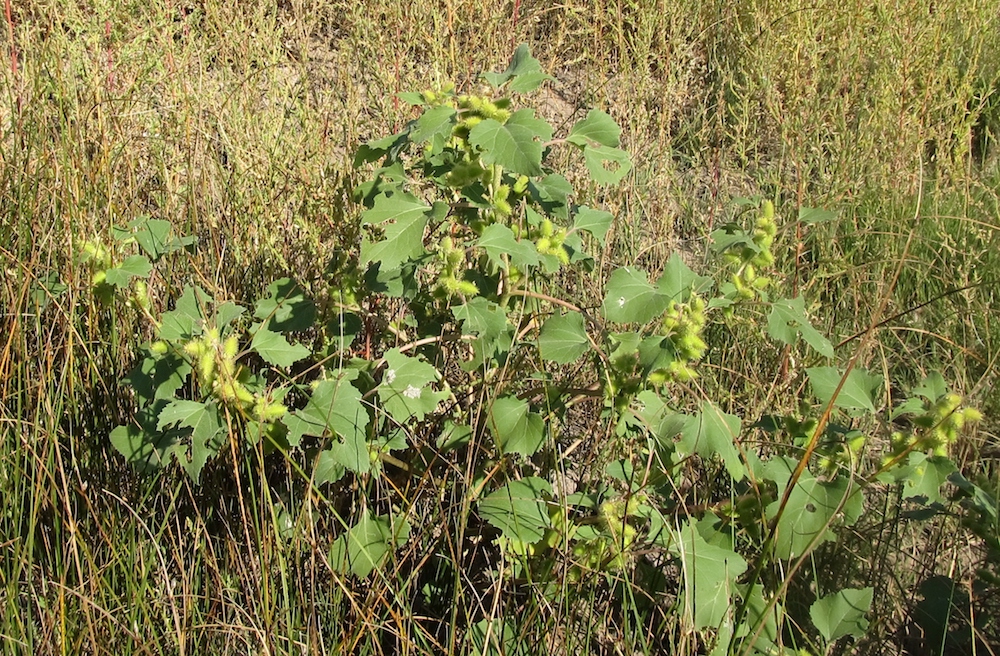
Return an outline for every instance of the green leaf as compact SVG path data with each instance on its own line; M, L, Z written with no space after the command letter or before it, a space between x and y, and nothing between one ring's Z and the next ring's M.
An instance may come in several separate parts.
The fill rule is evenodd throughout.
M105 271L106 277L106 282L119 288L127 287L130 283L131 279L135 277L146 278L149 276L152 270L152 266L147 257L142 255L135 255L128 258L117 267L110 268Z
M407 260L419 258L425 251L423 244L423 234L432 209L408 193L395 193L391 195L381 194L375 198L374 206L361 215L362 224L376 226L382 229L383 237L375 242L367 234L362 241L361 250L361 264L366 265L372 262L380 263L383 271L397 268Z
M150 259L155 260L177 248L171 248L168 237L172 227L170 221L145 217L131 222L129 227L138 228L134 234L135 240Z
M865 615L870 609L873 598L873 588L868 587L860 589L845 589L817 600L810 608L810 616L813 623L827 642L832 642L843 636L863 637L868 627L868 622Z
M477 512L482 518L502 532L506 538L530 544L540 541L551 524L544 495L551 494L551 487L545 480L535 477L528 477L521 480L510 482L480 501Z
M545 435L543 418L538 414L530 411L528 402L512 396L496 398L490 409L489 426L499 447L503 453L517 453L529 457L538 451L543 443Z
M833 212L825 209L819 208L801 207L799 210L799 221L806 224L816 224L830 221L836 218L837 215Z
M728 472L734 479L740 480L746 472L735 442L741 430L740 418L727 414L711 402L703 402L700 412L687 420L681 433L681 438L677 445L678 454L682 455L697 454L704 458L710 458L714 455L720 455Z
M384 354L386 364L379 390L379 395L386 410L395 421L405 425L412 418L422 421L427 414L434 412L440 402L448 397L448 392L434 392L433 385L441 376L431 364L407 356L397 349L392 349Z
M162 340L177 342L186 341L202 333L204 325L206 308L214 302L211 296L198 286L185 286L182 296L177 300L174 310L164 313L161 318L161 325L157 336Z
M506 270L507 264L504 260L503 255L509 257L510 263L522 270L528 267L537 266L539 262L539 257L534 243L528 240L517 240L510 228L497 222L483 230L482 235L476 243L477 246L484 249L491 262Z
M834 402L834 406L849 410L866 410L874 414L875 408L873 401L874 392L881 383L881 377L869 374L861 368L854 368L850 373ZM824 403L828 404L833 396L843 376L842 372L834 367L821 367L817 368L808 368L806 371L815 395Z
M455 319L462 322L462 330L465 335L478 335L477 345L485 357L492 357L495 353L509 349L511 342L508 332L511 327L504 309L497 304L479 296L464 304L451 307Z
M576 360L590 349L590 342L587 335L584 317L578 312L570 312L565 315L555 315L546 320L541 330L539 338L539 347L542 358L559 364L567 364Z
M569 214L569 196L573 194L573 187L563 176L552 173L543 178L529 180L529 189L532 198L545 213L553 217L568 220Z
M711 286L712 278L698 275L691 270L678 253L674 251L666 265L663 273L657 281L656 286L664 294L668 300L673 300L679 302L687 302L692 292L697 293L705 290Z
M431 154L438 153L443 149L446 142L451 136L455 124L456 109L446 105L441 105L427 110L417 119L415 127L409 136L412 143L419 144L430 141L432 145Z
M290 278L282 278L271 283L267 288L268 296L257 301L254 316L259 319L265 320L267 329L276 332L294 332L305 331L312 327L316 316L315 304L306 296L302 287Z
M168 353L162 356L154 356L147 346L143 346L145 357L123 378L123 382L131 386L134 390L142 403L147 404L155 399L170 399L178 389L182 387L192 369L191 365L183 358L173 353Z
M616 149L620 144L621 129L610 115L597 109L591 109L586 118L579 121L572 127L566 140L578 146L583 147L594 143Z
M806 342L822 355L829 358L834 358L834 348L831 342L814 328L806 315L804 303L804 298L800 296L794 299L781 299L773 303L771 312L768 318L768 333L772 338L789 345L793 345L800 334Z
M321 485L327 483L333 483L339 481L346 473L347 469L338 459L337 454L334 450L326 449L319 453L315 462L313 473L313 481L315 485Z
M268 363L280 367L289 367L296 362L306 357L311 353L309 349L301 345L291 345L281 333L270 331L262 324L255 324L255 332L250 346Z
M913 389L911 394L921 396L934 403L948 392L948 386L940 372L934 371L929 374L918 386Z
M48 306L51 301L55 298L66 292L68 286L61 281L59 275L56 271L50 271L46 275L38 277L32 285L32 290L30 294L31 302L41 310Z
M599 242L603 246L605 242L606 235L613 222L614 217L611 213L582 206L578 210L574 218L573 230L576 231L584 230L592 234Z
M632 162L628 153L622 149L588 145L583 149L585 162L592 179L599 184L616 184L628 174L632 167Z
M607 294L602 305L602 314L610 321L621 323L645 323L664 312L669 302L669 297L659 288L649 283L645 271L637 268L626 267L615 270L607 285Z
M833 481L825 482L817 479L806 469L789 496L788 503L777 525L775 543L775 557L782 559L789 559L801 556L814 540L821 542L833 539L833 533L828 529L840 522L850 526L857 521L863 509L864 498L862 492L846 477L839 477ZM779 479L783 477L786 483L798 462L788 458L774 458L766 464L772 479L779 483L779 487L785 487ZM780 502L776 501L767 507L768 517L773 519L777 514Z
M524 109L516 111L504 125L492 119L482 121L471 130L468 138L469 143L481 149L481 160L488 165L496 164L516 174L535 176L543 174L541 166L543 143L551 139L552 130L548 123L534 117L534 110Z
M542 72L541 63L531 55L527 44L522 43L517 48L506 70L502 73L486 72L481 75L493 88L498 88L508 81L513 80L510 87L512 91L519 93L527 93L535 90L546 80L554 78Z
M755 253L761 252L761 247L754 242L752 236L735 224L730 224L722 228L713 231L710 236L711 246L711 250L716 253L723 253L730 250L748 248Z
M383 566L391 553L403 545L409 539L410 525L404 517L373 516L367 510L356 525L335 540L330 549L330 564L341 573L351 573L360 578L365 578L373 571Z
M224 442L225 428L215 402L201 403L185 400L175 400L167 405L160 411L156 429L161 432L172 425L190 428L190 449L174 449L174 453L181 465L196 484L199 479L200 473L210 457L214 457L220 450Z
M710 544L702 537L695 520L691 519L681 527L679 536L671 548L680 558L683 565L685 594L685 612L695 629L720 627L729 614L733 604L733 593L736 588L736 579L747 570L747 563L738 553L726 547Z
M134 422L124 426L118 426L111 433L109 437L112 446L127 459L131 465L144 472L154 471L169 462L170 453L179 443L185 431L175 430L163 432L155 430L158 415L167 402L158 401L138 411Z
M944 503L948 500L940 493L941 486L948 481L950 476L958 470L954 463L950 459L940 456L929 456L925 453L913 451L908 456L908 460L879 475L878 479L885 483L902 483L902 495L903 499L920 498L926 499L926 504Z
M369 416L361 400L361 393L350 382L350 376L342 375L334 379L321 381L313 391L305 407L281 419L288 429L288 441L291 446L297 446L305 435L323 437L333 432L339 439L334 439L328 449L330 455L326 457L326 465L331 468L329 476L333 475L332 467L335 463L357 473L367 473L372 468L366 439Z

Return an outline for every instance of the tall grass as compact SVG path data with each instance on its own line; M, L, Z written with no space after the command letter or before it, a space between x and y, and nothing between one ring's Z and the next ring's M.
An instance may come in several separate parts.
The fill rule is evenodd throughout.
M542 100L552 119L568 123L595 105L617 118L638 166L623 186L597 199L618 215L605 265L637 262L656 270L675 249L703 259L708 232L735 217L730 199L758 194L778 199L788 287L820 301L835 343L867 327L882 294L893 294L871 366L903 385L936 368L989 411L996 414L998 234L997 130L1000 125L1000 21L994 3L962 0L731 2L597 0L415 3L290 0L281 3L192 0L127 1L23 0L12 4L0 44L0 577L0 642L8 654L463 653L472 650L480 617L520 616L515 642L529 653L694 653L698 642L664 612L664 599L643 599L629 580L588 580L558 601L522 594L467 536L452 535L444 518L468 512L460 498L437 498L422 519L428 528L369 583L340 578L327 566L323 537L340 530L326 509L337 500L297 492L292 473L271 461L272 480L261 480L259 463L234 460L216 467L197 488L171 469L154 476L132 472L108 445L108 431L128 418L132 401L119 382L151 329L135 308L95 300L80 248L143 213L166 219L200 240L194 257L150 282L155 305L166 309L188 277L235 301L253 301L273 278L291 272L321 297L326 260L353 238L351 153L359 143L399 126L409 115L393 94L453 79L467 89L479 71L502 69L515 45L524 40L557 78ZM856 561L892 564L882 581L869 648L895 652L916 585L933 572L970 571L980 553L961 546L943 529L920 537L897 525L898 501L887 497L885 521L858 534ZM781 402L781 360L759 340L759 326L736 326L727 337L733 346L709 358L719 399L750 414ZM996 419L990 416L978 440L965 445L969 467L997 472ZM795 223L805 205L834 208L838 219L812 227ZM441 481L408 481L407 498L434 499ZM901 258L906 262L894 290L885 283Z

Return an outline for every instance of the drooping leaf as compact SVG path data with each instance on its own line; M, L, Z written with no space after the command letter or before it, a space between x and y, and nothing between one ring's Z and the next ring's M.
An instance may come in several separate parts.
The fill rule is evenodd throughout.
M267 321L266 325L269 330L277 332L295 332L308 330L312 326L316 316L315 304L306 296L304 290L296 282L289 278L283 278L271 283L267 288L268 296L257 301L254 316L259 319Z
M865 616L870 609L873 598L873 588L868 587L860 589L845 589L819 599L810 607L810 616L818 631L828 642L832 642L843 636L863 637L868 627L868 622Z
M505 254L509 259L511 264L523 270L527 267L537 266L539 262L539 257L534 243L528 240L518 240L510 228L497 222L486 228L476 243L478 247L483 248L492 262L499 267L506 269L508 264L504 259Z
M173 450L181 465L196 484L208 459L216 455L222 446L225 427L215 402L200 403L187 400L174 400L160 411L156 428L161 432L173 425L191 429L189 450L183 451L177 449Z
M781 559L789 559L801 556L815 539L817 544L834 538L831 529L839 524L850 525L857 521L863 509L864 498L861 490L846 477L839 477L831 481L821 481L805 470L789 496L788 503L777 525L775 541L775 556ZM779 485L779 489L784 487L797 463L790 458L775 458L767 463L768 470ZM767 516L773 519L777 513L781 501L776 501L767 507ZM783 476L786 483L779 480Z
M632 160L626 151L616 148L610 148L606 146L599 146L589 145L583 148L585 163L592 179L599 184L616 184L628 174L632 167Z
M597 109L593 109L588 112L587 117L579 121L572 127L566 140L578 146L583 147L594 143L611 148L617 148L620 144L621 129L610 115Z
M544 422L540 414L531 412L528 402L512 396L504 396L494 400L491 406L489 416L489 426L499 447L503 453L516 453L530 457L540 449L545 437Z
M710 277L700 276L690 269L676 250L671 256L664 268L664 272L657 281L656 286L669 300L674 300L678 302L686 302L692 293L699 293L709 288L713 282Z
M816 224L830 221L836 218L836 214L832 211L821 208L801 207L799 210L799 221L806 224Z
M481 161L488 165L497 164L507 170L519 175L536 176L543 174L541 166L543 143L551 139L552 129L545 121L535 118L533 109L524 109L516 111L507 122L502 124L492 119L482 121L471 130L468 137L469 143L481 149Z
M403 545L409 539L410 525L404 517L374 516L366 511L357 524L335 540L330 549L330 564L342 573L351 573L361 578L367 577L374 570L383 566L390 554Z
M502 73L486 72L481 75L489 84L496 88L511 80L511 90L518 93L526 93L536 90L546 79L554 79L542 72L541 63L531 55L527 44L522 43L517 48L506 70Z
M542 327L539 338L539 347L542 358L559 364L567 364L576 360L590 349L590 343L587 334L583 315L578 312L570 312L564 315L555 315L546 320Z
M207 308L214 303L213 298L204 290L196 286L186 286L181 296L176 302L174 310L164 313L161 318L161 325L158 333L159 339L174 342L186 341L202 333L204 326Z
M528 477L521 480L510 482L480 501L478 505L478 514L489 523L500 530L506 538L530 544L537 542L544 536L544 531L552 525L547 509L545 495L551 493L551 486L545 480L535 477Z
M281 419L288 429L288 441L291 446L297 446L305 435L323 437L333 434L337 436L328 447L329 457L328 465L335 463L357 473L367 473L371 467L368 445L366 441L369 415L361 401L361 394L350 382L352 376L342 375L333 379L321 381L313 391L305 407Z
M903 499L920 498L925 499L927 504L944 503L948 500L941 494L940 489L943 484L949 481L949 477L958 470L954 463L948 458L941 456L929 456L925 453L914 451L908 455L907 462L898 465L880 475L879 480L885 483L902 483L902 495Z
M374 241L366 234L361 246L361 264L366 265L372 262L379 262L383 270L395 269L408 260L420 257L425 251L423 244L423 236L432 208L426 205L410 194L404 193L393 193L392 195L382 194L376 197L372 208L363 213L361 219L363 224L376 226L382 229L383 237Z
M621 323L645 323L664 312L670 299L659 287L650 284L646 274L641 268L625 267L616 270L612 275L607 285L607 293L602 306L602 313L608 320Z
M386 410L395 421L404 424L414 417L418 420L423 420L426 415L435 411L439 403L448 396L447 392L435 392L433 386L439 378L437 370L431 365L416 358L408 357L397 349L393 349L385 353L385 369L379 389L379 396Z
M781 299L774 302L768 318L768 333L772 338L793 346L799 334L811 346L822 355L829 358L834 357L834 348L831 342L814 328L806 315L803 296L792 299Z
M745 469L736 444L736 440L740 433L741 423L738 417L724 413L719 407L710 402L704 402L698 414L688 418L681 433L681 438L677 444L677 449L680 455L697 454L704 458L710 458L714 455L720 455L728 472L734 479L739 480L744 476Z
M574 217L573 231L578 231L583 230L592 234L602 246L605 244L605 238L614 218L612 214L608 212L591 208L586 206L582 206L577 211Z
M131 279L136 277L143 278L147 278L150 274L152 270L152 266L148 258L143 255L135 255L128 258L118 266L105 270L107 284L113 285L119 288L127 287L130 283Z
M733 607L733 594L736 589L736 580L747 568L747 562L732 549L707 543L699 531L696 521L692 519L683 525L677 538L671 548L680 558L683 565L685 597L685 612L695 629L720 627Z
M410 140L417 145L430 141L432 146L431 153L437 153L442 150L446 142L450 137L456 121L456 109L446 105L441 105L426 110L417 120L415 127L410 134Z
M881 383L881 377L867 373L862 369L855 367L850 373L834 402L834 406L849 410L865 410L874 413L875 409L873 401L875 391ZM842 372L835 367L807 368L807 374L816 396L824 403L829 403L843 376Z
M255 330L251 346L265 361L275 366L284 367L289 367L296 362L310 355L310 350L302 345L293 345L280 333L271 331L261 324L255 324Z

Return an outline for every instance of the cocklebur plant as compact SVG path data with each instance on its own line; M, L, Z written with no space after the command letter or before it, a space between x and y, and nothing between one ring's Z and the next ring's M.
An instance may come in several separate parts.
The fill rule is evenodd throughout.
M368 177L357 188L359 239L356 252L337 254L325 316L299 285L287 279L274 283L252 312L191 285L155 323L157 334L128 378L140 407L135 420L111 433L112 444L134 464L153 468L178 462L195 481L205 466L222 455L256 448L282 451L315 487L350 478L369 480L392 470L418 477L460 452L469 457L468 480L443 477L482 523L500 555L517 563L511 571L534 580L559 573L580 585L672 564L680 571L678 603L687 629L700 632L718 654L731 647L780 652L785 624L808 625L806 617L787 623L773 580L760 574L806 556L862 515L867 472L859 472L864 436L837 432L824 425L822 407L855 419L875 415L879 377L833 365L835 347L812 324L803 298L775 298L774 248L778 214L771 200L759 202L751 229L732 224L712 234L730 279L717 287L714 278L697 274L675 253L655 278L631 265L610 272L599 307L585 307L562 293L557 274L593 268L592 247L605 246L614 218L608 211L579 204L573 186L549 165L558 149L578 155L594 184L614 184L630 173L631 161L620 145L620 129L608 114L593 109L562 135L521 100L550 78L522 45L504 72L483 75L490 87L459 94L453 86L402 95L415 114L400 132L360 146L354 162ZM745 438L755 427L711 400L692 397L701 360L713 356L705 328L747 303L768 307L766 333L781 345L802 350L811 391L800 416L772 422L787 438L775 441L765 460ZM397 495L375 512L360 498L353 517L337 517L344 529L330 546L329 561L335 569L363 577L378 569L413 535L414 500ZM566 413L583 400L595 400L592 418L607 427L604 469L570 493L556 485L559 445L573 436ZM690 507L677 493L685 471L700 462L726 477L737 498ZM954 404L946 396L941 408L925 410L941 420L919 435L919 446L934 450L955 438ZM891 485L922 476L919 488L936 494L944 480L927 477L910 461L910 469L888 469ZM540 594L562 594L560 585L542 585Z

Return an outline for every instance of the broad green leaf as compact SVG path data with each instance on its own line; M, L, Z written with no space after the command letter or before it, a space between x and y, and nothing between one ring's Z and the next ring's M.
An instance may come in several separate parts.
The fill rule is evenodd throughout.
M197 483L201 472L209 458L215 456L222 446L225 428L217 406L214 402L200 403L187 400L175 400L164 407L160 412L156 429L161 432L173 425L191 429L189 449L175 449L174 452L181 465L192 479Z
M417 145L430 141L432 145L431 154L440 152L451 135L455 123L456 109L446 105L441 105L427 110L417 119L416 124L410 135L410 140Z
M542 358L559 364L567 364L576 360L590 349L590 342L587 335L584 317L578 312L570 312L565 315L554 315L547 320L542 327L539 338L539 347Z
M512 340L508 333L511 327L504 309L497 304L483 297L479 296L464 304L452 306L452 312L457 321L461 321L463 334L469 335L474 334L478 336L476 344L479 353L488 358L492 357L499 351L509 350Z
M768 318L768 333L772 338L793 346L799 334L805 341L823 356L830 358L834 357L834 348L831 342L814 328L806 315L803 296L792 299L781 299L773 303L771 312Z
M404 517L373 516L367 510L357 524L335 540L330 549L330 564L341 573L349 572L360 578L365 578L374 570L382 567L390 554L403 545L409 539L410 525Z
M834 402L834 406L849 410L866 410L874 414L875 408L873 401L874 392L882 382L880 377L869 374L861 368L854 368L850 373ZM806 371L815 395L824 403L829 403L843 376L842 372L834 367L820 367L818 368L808 368Z
M522 638L512 623L501 618L484 619L473 625L467 635L467 641L471 643L469 652L471 656L532 656L537 653L532 648L531 642Z
M600 110L593 109L588 112L587 117L579 121L572 127L566 140L578 146L583 147L595 143L611 148L617 148L620 144L621 129L611 116Z
M696 629L721 626L733 608L733 593L736 588L736 579L747 570L747 562L733 550L706 542L699 531L695 520L690 520L680 528L680 534L671 549L681 560L683 566L685 595L685 612Z
M275 366L284 367L289 367L296 362L310 355L310 350L302 345L293 345L280 333L269 330L261 324L255 324L255 332L250 346L267 362Z
M503 453L516 453L530 457L540 449L545 437L544 421L541 415L530 411L529 403L512 396L496 398L491 407L489 415L489 426L499 447Z
M641 269L631 267L619 268L612 274L607 286L607 293L602 306L602 313L608 320L620 323L645 323L664 312L670 299L657 287L649 283L646 273Z
M739 480L744 476L745 469L735 442L740 433L741 423L738 417L724 413L720 408L710 402L704 402L698 414L688 418L681 433L681 438L677 444L678 453L682 455L697 454L704 458L710 458L714 455L720 456L728 472L734 479Z
M346 474L347 469L342 463L338 461L337 455L333 450L327 449L320 452L316 459L313 471L313 480L314 484L319 485L337 482Z
M372 262L380 263L383 271L396 268L408 260L420 257L425 251L423 244L423 234L432 209L410 194L404 193L395 193L390 196L383 193L376 197L373 208L363 213L361 219L363 224L377 226L383 230L383 238L373 242L367 234L363 240L361 247L361 264L366 265Z
M395 421L405 425L412 418L422 421L427 414L434 412L441 401L448 397L447 392L435 392L433 386L440 377L438 371L431 365L415 358L408 357L397 349L393 349L385 353L385 369L379 389L379 396L386 410Z
M164 220L147 218L143 220L138 219L130 223L131 227L138 228L134 235L136 241L149 258L155 261L172 250L168 245L170 243L169 236L171 229L171 222Z
M927 376L919 385L912 390L911 394L921 396L934 403L948 392L948 386L940 372L934 371Z
M552 78L543 72L539 61L531 55L527 44L522 43L517 48L506 70L502 73L486 72L481 75L493 88L498 88L508 81L513 80L510 87L512 91L519 93L527 93L533 91L546 80Z
M784 610L781 605L776 603L768 609L769 601L765 598L764 587L758 584L749 589L746 585L738 586L739 594L746 602L746 614L743 621L736 631L736 637L748 636L755 627L762 623L761 631L753 644L752 653L766 655L782 653L778 647L781 637L780 623L784 616ZM725 643L718 642L711 655L728 656L728 638ZM748 652L741 646L732 652L742 654Z
M530 544L540 541L551 524L544 495L551 494L551 486L545 480L535 477L528 477L521 480L508 483L480 501L478 505L478 514L489 523L500 530L506 538Z
M204 326L207 307L214 302L211 296L198 286L186 286L181 296L176 302L174 310L164 313L161 318L161 324L158 335L160 339L173 342L186 341L202 333Z
M387 155L392 159L396 159L409 143L409 127L400 132L377 140L370 141L359 147L355 155L353 164L357 168L366 163L374 162Z
M759 253L761 249L753 240L752 236L735 224L730 224L722 228L713 231L710 236L711 246L711 250L716 253L723 253L730 250L748 248L754 253Z
M810 616L814 625L827 642L832 642L844 636L862 637L869 626L865 615L870 609L873 598L873 588L868 587L860 589L845 589L817 600L810 608Z
M569 218L569 197L574 191L572 185L562 176L554 173L547 175L543 178L529 180L529 188L532 198L547 215L565 220ZM532 214L529 212L529 222Z
M214 327L221 331L233 321L241 316L246 310L246 308L228 301L216 306L214 310L213 319Z
M626 151L616 148L589 145L583 148L585 162L592 179L599 184L614 184L622 180L632 168L632 162L629 155Z
M302 287L290 278L283 278L271 283L267 288L268 296L257 301L254 316L259 319L266 321L267 329L277 332L294 332L305 331L312 327L316 316L315 304L306 296Z
M927 504L944 503L948 500L940 493L941 486L948 481L950 476L958 470L955 465L950 459L940 456L929 456L925 453L913 451L909 454L907 462L902 463L883 473L878 478L883 483L902 483L902 498L907 499L923 497Z
M329 454L326 464L330 467L335 463L357 473L367 473L371 467L368 445L366 441L369 415L361 401L361 393L351 384L348 375L333 379L321 381L313 391L305 407L281 419L288 429L288 441L291 446L298 446L305 435L324 437L332 433L337 436L328 448Z
M605 244L605 238L614 218L612 214L605 211L593 209L586 206L582 206L578 210L574 217L573 231L585 230L594 236L602 246Z
M818 543L833 539L831 528L840 524L851 525L856 522L863 509L864 498L862 492L846 477L840 477L830 482L819 481L806 469L789 496L788 504L777 525L775 543L775 556L783 560L800 557L815 539ZM768 471L783 470L771 480L784 477L786 482L797 464L794 460L786 458L776 458L768 463ZM776 501L767 508L768 518L776 517L780 502ZM785 486L778 480L779 487Z
M123 379L136 393L143 404L148 403L155 399L170 399L178 389L182 387L192 369L187 360L173 353L168 353L162 356L154 356L147 346L142 349L146 355Z
M179 443L185 431L173 430L163 432L156 430L157 417L167 402L160 400L142 409L137 413L134 421L128 425L116 427L109 436L112 446L127 459L131 465L144 472L153 471L169 463L170 453Z
M806 224L816 224L830 221L836 218L835 212L820 208L800 207L799 212L799 221Z
M106 282L119 288L127 287L130 283L131 279L135 277L146 278L149 276L152 270L152 266L147 257L143 255L135 255L128 258L117 267L110 268L105 271L106 278Z
M541 166L543 143L551 139L552 129L545 121L534 118L534 110L524 109L516 111L504 125L492 119L482 121L471 130L468 138L469 143L481 149L481 161L488 165L496 164L516 174L535 176L543 174Z
M506 269L507 265L503 256L507 256L512 264L520 269L538 265L539 257L534 243L528 240L517 240L510 228L495 222L484 230L476 245L485 250L490 260L499 267Z
M32 285L32 290L30 294L31 302L41 310L48 306L51 301L65 292L69 287L60 280L59 274L55 271L50 271L46 275L38 277Z
M692 292L697 293L704 291L710 287L712 283L711 278L698 275L691 270L678 253L674 251L666 265L663 273L657 281L656 286L664 294L668 300L673 300L679 302L687 302Z

